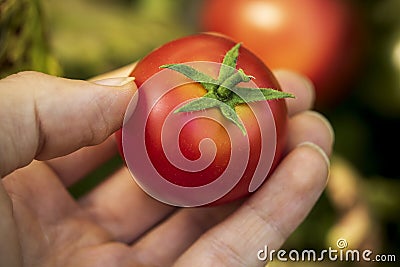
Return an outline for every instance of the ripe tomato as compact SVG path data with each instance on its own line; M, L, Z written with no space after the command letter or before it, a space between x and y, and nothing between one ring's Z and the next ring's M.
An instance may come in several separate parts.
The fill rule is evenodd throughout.
M290 0L286 1L278 0L206 0L203 9L201 20L203 30L220 32L231 37L237 42L241 42L258 56L271 68L284 68L291 69L304 74L312 80L316 87L316 103L318 107L331 106L340 100L345 92L349 90L350 81L354 76L359 65L362 48L362 38L359 15L348 1L338 0Z
M153 167L162 178L173 184L186 188L200 188L217 181L229 168L238 168L231 173L242 173L238 178L236 185L222 195L208 202L177 202L165 200L161 197L155 196L152 190L160 192L164 189L148 185L146 180L156 179L152 177L136 177L139 176L151 176L148 171L131 171L142 188L155 198L170 204L184 206L214 205L234 200L250 194L251 183L254 175L264 168L266 173L257 179L262 182L279 161L285 145L287 114L285 102L281 98L290 96L280 91L278 83L269 69L253 54L248 50L221 36L210 34L198 34L175 40L166 44L157 49L138 62L130 76L134 77L138 87L139 98L137 110L142 109L149 109L148 116L145 120L142 136L131 131L141 131L124 128L122 132L117 133L117 138L122 148L122 139L135 139L144 138L145 155L138 155L139 145L132 147L126 141L123 147L125 160L129 162L129 151L136 162L148 157ZM204 110L200 108L195 112L182 112L176 113L176 108L186 101L192 101L200 98L205 99L207 85L191 81L176 86L160 97L151 108L148 102L149 95L154 94L155 88L173 80L173 75L183 75L173 70L170 64L174 64L190 62L222 63L230 51L237 52L234 65L238 69L244 70L236 72L251 75L257 88L274 88L278 94L283 94L273 100L254 102L253 105L263 104L269 107L271 119L261 123L258 119L257 108L253 109L248 103L236 105L234 109L244 126L244 131L238 131L239 127L224 117L218 109ZM172 164L165 150L176 142L177 146L173 149L180 152L188 161L195 161L203 156L207 157L214 155L207 166L198 171L184 169ZM169 116L173 117L172 121L178 122L196 114L200 115L186 122L177 134L170 129L166 131L166 126ZM236 158L242 167L229 165L236 153L244 153ZM204 146L203 140L212 140L214 146ZM267 153L271 155L269 164L261 161L269 161L264 158ZM133 168L146 164L132 162ZM167 75L156 79L152 78L164 73ZM210 117L211 112L219 120L215 120ZM160 66L172 69L163 71ZM247 140L248 151L246 155L246 142L241 140ZM144 118L143 114L139 114L137 118ZM237 134L231 134L231 129L235 130ZM242 81L239 85L246 84Z

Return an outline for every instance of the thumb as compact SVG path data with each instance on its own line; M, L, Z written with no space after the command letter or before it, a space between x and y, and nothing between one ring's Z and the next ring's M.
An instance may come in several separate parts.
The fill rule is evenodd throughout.
M36 72L22 72L8 77L0 81L0 176L4 176L16 169L27 165L34 159L44 160L68 154L84 146L99 144L115 131L122 126L123 118L127 106L137 87L131 77L105 80L97 83L60 78Z

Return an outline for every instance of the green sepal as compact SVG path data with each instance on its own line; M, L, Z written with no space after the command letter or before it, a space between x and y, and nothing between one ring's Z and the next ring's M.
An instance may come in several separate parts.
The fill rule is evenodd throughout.
M220 101L216 99L211 97L204 96L193 100L179 108L174 111L174 113L183 112L191 112L196 111L203 110L215 107L219 107L221 102Z
M239 49L241 45L242 44L238 43L227 52L224 57L219 73L218 81L221 83L225 81L228 77L234 74L236 70L237 59L239 55Z
M218 86L218 81L214 79L208 75L201 72L187 65L183 64L168 64L160 66L160 68L164 68L173 70L178 72L184 75L190 79L201 84L208 92L213 90L214 88Z
M236 86L242 82L248 82L255 77L245 74L242 69L236 70L239 53L240 43L238 43L226 53L220 68L217 80L185 64L169 64L160 66L160 68L167 68L178 72L192 80L201 84L207 92L203 97L193 100L181 107L175 110L174 113L183 112L190 112L214 108L219 108L223 116L238 126L244 135L246 135L246 130L235 110L236 105L259 101L287 98L294 98L294 95L269 88L246 88Z
M236 87L232 89L234 93L228 103L232 105L244 104L252 102L272 100L279 99L288 98L292 98L296 97L292 94L269 88L250 88Z
M220 109L223 115L229 120L239 127L243 135L245 136L247 133L245 128L237 114L235 110L234 106L231 106L224 103L220 102Z
M204 96L191 101L187 104L175 110L174 113L185 112L191 112L203 110L211 108L219 108L223 116L233 123L239 127L244 136L246 134L246 130L244 126L241 122L235 111L234 106L230 106L213 97L212 94L208 96Z

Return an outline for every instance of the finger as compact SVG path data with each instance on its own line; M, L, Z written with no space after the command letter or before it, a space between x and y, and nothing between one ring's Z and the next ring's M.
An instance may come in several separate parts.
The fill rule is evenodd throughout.
M117 77L127 77L132 71L135 66L136 66L137 62L136 62L129 64L120 68L116 69L106 73L101 74L90 79L90 81L94 81L107 79Z
M117 148L114 136L110 136L107 140L97 146L85 147L65 156L52 159L47 161L48 166L52 168L55 173L59 176L61 181L67 186L71 185L110 159L116 154ZM97 84L112 86L117 86L124 81L122 73L122 70L117 70L111 73L107 73L102 76L103 78L107 77L107 79L92 80ZM112 79L111 75L121 75ZM126 70L128 66L122 69Z
M36 218L44 228L61 220L67 215L73 214L79 207L72 197L58 179L51 169L47 167L45 163L38 161L33 161L28 167L21 168L17 170L3 179L4 185L8 193L13 200L13 205L19 205L13 210L20 212L23 219L24 214L33 213L32 218ZM21 222L26 220L17 220Z
M175 213L164 222L148 233L136 243L132 247L136 260L143 263L147 266L155 266L161 262L166 266L172 266L174 261L196 240L207 230L224 219L236 209L242 203L237 201L226 205L215 207L188 208L182 209ZM154 247L156 247L160 244L165 244L164 249L154 251Z
M242 205L242 207L226 220L203 235L200 240L187 250L178 261L176 266L263 266L266 264L257 259L257 252L266 245L271 249L278 249L288 237L307 215L325 187L328 174L328 166L326 154L317 146L307 143L293 150L282 162L264 186Z
M288 128L288 137L286 149L288 153L301 143L306 142L311 142L317 145L323 149L327 155L331 155L334 138L334 132L332 127L326 118L320 114L316 112L312 111L304 111L294 116L289 119Z
M92 216L92 219L109 231L114 240L129 243L136 239L149 229L172 213L176 208L162 203L152 198L143 191L133 180L127 168L121 168L118 172L113 175L80 200L81 207Z
M297 73L286 70L275 70L274 74L282 88L283 91L293 94L295 98L291 98L285 99L287 104L288 112L289 116L293 115L302 111L308 110L313 106L315 98L315 93L313 85L309 79Z
M36 255L43 255L43 251L63 251L66 249L65 244L73 243L76 246L92 245L97 242L106 242L110 240L107 232L100 228L94 225L67 191L58 178L44 162L34 161L27 167L18 169L3 179L4 186L12 200L13 210L13 214L18 226L18 244L23 254L28 256L23 261L28 262L33 259L37 259Z
M114 136L113 135L108 138L102 143L98 145L89 147L85 147L79 150L65 156L53 159L46 161L49 167L51 167L66 187L73 184L94 170L101 165L109 160L117 153L117 149Z
M44 160L65 155L85 146L101 143L112 133L121 127L125 110L134 92L135 85L132 81L123 86L109 86L99 85L89 82L59 78L35 72L23 72L6 78L0 81L1 94L0 101L1 126L0 136L3 141L0 145L0 150L5 157L0 157L0 175L4 176L16 169L30 163L34 158Z

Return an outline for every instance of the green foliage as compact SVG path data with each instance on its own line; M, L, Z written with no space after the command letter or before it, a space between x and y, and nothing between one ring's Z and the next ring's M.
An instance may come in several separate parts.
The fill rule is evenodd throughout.
M0 4L0 77L4 77L10 74L23 70L34 70L52 74L60 74L61 70L56 60L49 52L48 40L44 28L45 24L43 19L41 7L39 0L3 0Z
M155 48L173 39L189 34L191 30L189 25L183 21L176 7L181 1L150 0L118 1L71 0L67 1L48 0L43 2L45 13L51 26L51 44L55 54L63 68L66 77L85 79L109 71L138 60Z

